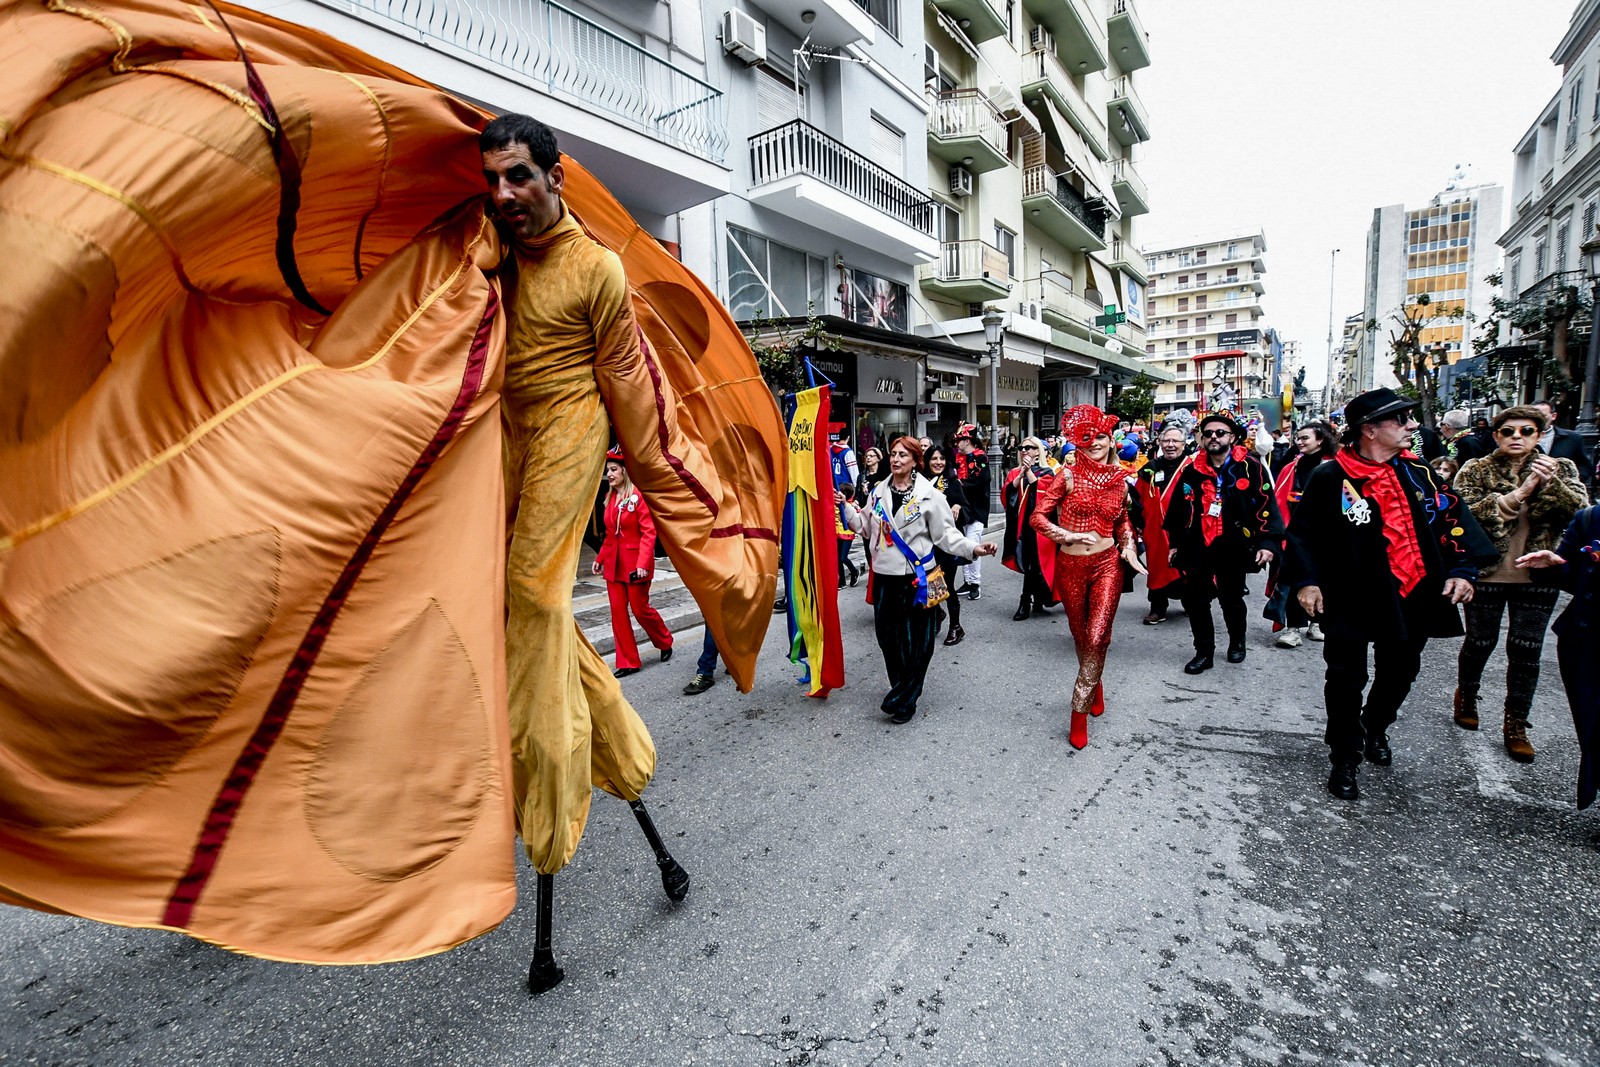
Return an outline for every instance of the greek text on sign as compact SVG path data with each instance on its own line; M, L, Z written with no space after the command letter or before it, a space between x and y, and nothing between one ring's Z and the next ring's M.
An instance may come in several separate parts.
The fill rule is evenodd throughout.
M998 376L998 384L1001 389L1006 389L1017 392L1038 392L1038 385L1037 380L1007 376Z

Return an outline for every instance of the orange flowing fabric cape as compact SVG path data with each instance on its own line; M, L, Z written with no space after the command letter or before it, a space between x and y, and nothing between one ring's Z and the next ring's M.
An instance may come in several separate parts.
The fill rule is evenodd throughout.
M498 238L483 212L476 134L485 116L434 88L323 36L236 8L151 0L0 0L0 647L0 901L135 926L168 927L255 956L324 963L380 962L438 952L493 928L515 903L503 642L504 516L497 391L504 361ZM624 259L643 335L666 379L647 396L607 395L631 467L741 689L748 689L773 594L784 465L782 424L742 336L710 293L639 228L591 176L569 163L568 202L590 232ZM260 76L254 92L230 27Z

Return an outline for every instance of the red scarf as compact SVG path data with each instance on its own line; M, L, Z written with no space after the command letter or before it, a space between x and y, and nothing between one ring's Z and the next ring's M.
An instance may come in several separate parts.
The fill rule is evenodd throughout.
M1375 463L1360 456L1351 448L1340 449L1335 459L1348 476L1366 480L1365 491L1371 495L1380 513L1375 517L1382 525L1392 572L1399 581L1402 598L1409 595L1424 577L1426 570L1406 493L1402 487L1393 461L1386 463Z
M1207 453L1202 449L1194 455L1192 465L1203 477L1198 503L1201 517L1201 528L1204 542L1208 547L1224 532L1220 506L1214 515L1212 505L1219 500L1221 474L1211 467ZM1245 449L1241 446L1235 446L1231 458L1235 461L1242 461L1245 457Z

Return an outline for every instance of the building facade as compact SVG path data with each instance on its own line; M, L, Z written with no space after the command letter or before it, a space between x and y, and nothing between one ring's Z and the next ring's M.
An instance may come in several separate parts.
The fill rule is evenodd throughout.
M1511 219L1497 241L1504 254L1502 295L1515 305L1520 326L1507 322L1500 337L1503 353L1518 358L1506 359L1499 394L1510 402L1549 394L1554 383L1540 381L1540 364L1546 355L1555 355L1566 364L1573 383L1580 381L1590 316L1576 308L1578 291L1590 285L1582 272L1580 246L1600 234L1600 26L1600 0L1581 0L1574 8L1569 27L1550 58L1562 71L1563 85L1545 106L1514 148Z
M1157 412L1225 406L1240 410L1252 400L1268 400L1280 394L1276 362L1263 321L1267 245L1263 230L1244 228L1195 237L1180 243L1164 244L1146 253L1146 268L1149 279L1150 320L1143 361L1170 374L1172 380L1157 387Z
M1399 331L1396 315L1432 317L1436 320L1421 331L1419 341L1426 347L1438 347L1447 366L1471 356L1471 319L1491 315L1494 293L1487 278L1500 267L1500 251L1491 238L1500 231L1503 215L1503 188L1494 184L1458 187L1456 182L1418 209L1393 204L1375 209L1367 236L1364 265L1364 319L1378 328L1363 332L1355 368L1356 391L1401 385L1390 351L1390 333ZM1427 294L1432 311L1420 311L1419 298ZM1464 314L1441 315L1440 310L1452 308Z

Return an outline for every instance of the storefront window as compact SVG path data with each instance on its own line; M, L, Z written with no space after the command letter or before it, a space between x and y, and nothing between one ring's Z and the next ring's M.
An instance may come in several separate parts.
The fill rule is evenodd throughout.
M853 443L858 453L870 447L877 447L887 452L888 443L895 437L912 433L912 409L908 407L858 407L856 411L855 434Z

